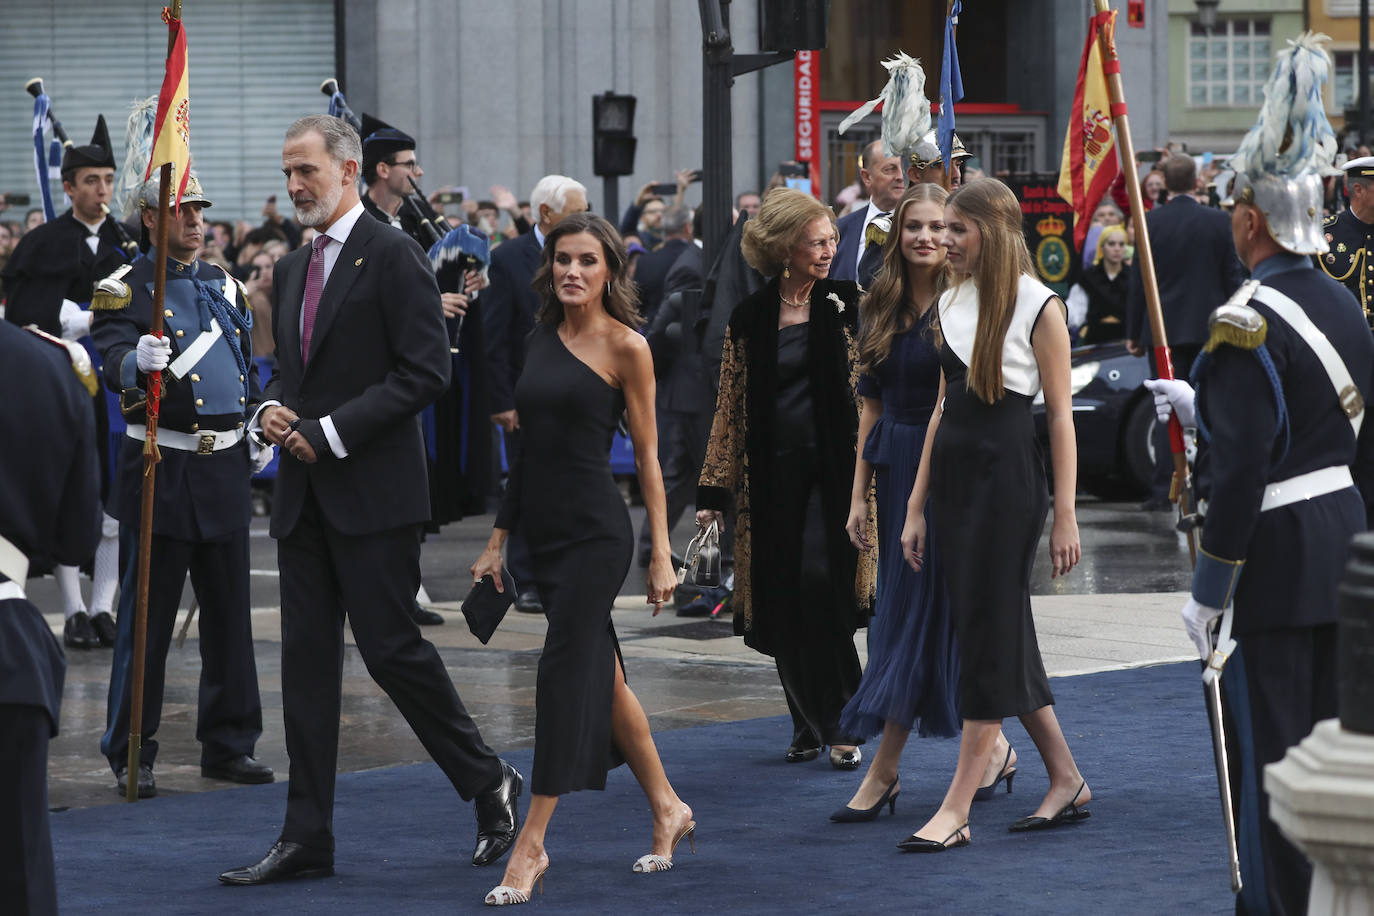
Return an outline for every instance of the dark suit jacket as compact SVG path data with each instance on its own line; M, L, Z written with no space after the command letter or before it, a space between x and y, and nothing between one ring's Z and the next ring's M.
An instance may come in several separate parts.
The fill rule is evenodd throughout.
M862 237L865 217L868 211L868 203L863 207L839 219L837 225L839 235L838 244L828 279L853 281L857 281L857 263Z
M690 242L669 272L664 291L664 300L647 327L646 336L654 356L657 379L656 410L690 413L709 413L714 405L714 392L705 374L700 338L703 331L699 305L684 314L683 303L671 297L677 292L702 289L702 250Z
M636 266L634 279L640 290L641 300L641 311L647 323L652 321L661 304L665 294L665 283L667 274L685 249L694 245L686 239L676 238L667 240L658 248L642 256Z
M357 220L330 274L319 303L308 363L301 360L301 309L311 249L296 249L279 261L274 274L276 365L263 399L275 399L307 419L330 416L349 457L340 460L327 450L313 466L304 464L282 451L274 498L270 535L277 539L290 534L298 519L309 486L330 525L346 534L369 534L429 520L430 508L425 444L417 414L444 391L450 379L450 353L437 284L420 246L402 232L365 216Z
M1200 346L1208 339L1207 321L1212 311L1224 303L1245 279L1246 273L1237 256L1232 237L1229 217L1223 212L1204 207L1191 197L1183 194L1153 208L1146 216L1168 343ZM1132 266L1127 306L1126 337L1143 344L1151 339L1139 263L1137 258ZM1182 367L1181 373L1186 374L1188 367Z
M534 325L533 320L541 301L530 285L541 263L542 247L532 231L501 244L493 251L489 274L490 285L478 297L486 338L489 377L489 409L493 415L515 409L514 386L523 370L528 336Z

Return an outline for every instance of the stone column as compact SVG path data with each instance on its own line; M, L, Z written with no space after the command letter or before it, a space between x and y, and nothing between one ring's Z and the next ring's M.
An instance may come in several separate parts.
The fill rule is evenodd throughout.
M1344 581L1340 585L1339 718L1320 722L1306 739L1288 751L1284 759L1265 768L1265 786L1270 798L1270 817L1314 865L1308 913L1335 916L1374 916L1374 535L1364 533L1354 539Z

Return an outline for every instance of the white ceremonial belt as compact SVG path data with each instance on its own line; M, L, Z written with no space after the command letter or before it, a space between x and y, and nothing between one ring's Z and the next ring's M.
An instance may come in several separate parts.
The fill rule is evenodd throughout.
M1261 505L1261 512L1353 487L1353 481L1349 468L1343 465L1329 467L1299 475L1288 479L1267 484Z
M178 379L182 378L201 360L211 347L224 334L217 321L211 321L211 330L200 333L196 338L168 367L168 371Z
M1355 384L1347 367L1337 351L1325 334L1313 323L1301 306L1289 297L1271 287L1262 285L1252 293L1254 298L1267 305L1296 332L1318 358L1337 396L1340 408L1350 422L1354 435L1358 438L1364 417L1364 401L1359 389Z
M29 561L26 555L11 541L0 534L0 573L12 581L4 584L12 584L17 586L20 592L19 597L23 597L23 584L26 580L29 567Z
M215 432L187 433L171 430L159 429L157 433L157 445L200 454L208 454L232 447L245 437L242 429ZM127 428L127 436L140 441L147 441L146 427L141 424L130 424Z

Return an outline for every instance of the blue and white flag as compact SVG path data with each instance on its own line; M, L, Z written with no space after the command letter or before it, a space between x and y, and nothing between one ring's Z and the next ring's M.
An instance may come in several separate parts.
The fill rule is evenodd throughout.
M954 104L963 98L964 93L957 55L955 32L962 7L962 0L954 0L946 20L941 70L940 95L940 105L937 126L937 143L941 153L946 172L950 169L952 153L952 141L955 125Z
M51 129L50 101L47 95L41 93L35 98L33 124L35 170L46 220L51 221L57 217L51 193L51 182L55 177L60 178L62 151L61 143L55 138L45 147L44 134Z

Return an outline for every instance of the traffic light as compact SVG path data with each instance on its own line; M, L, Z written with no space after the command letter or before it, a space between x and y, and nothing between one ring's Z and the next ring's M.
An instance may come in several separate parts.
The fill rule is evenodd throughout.
M818 50L826 48L829 7L829 0L762 0L761 10L762 18L760 48L765 51Z
M637 140L633 135L633 125L636 97L629 95L618 95L608 91L601 95L593 97L593 127L594 133L593 170L595 175L603 177L617 177L633 173Z

